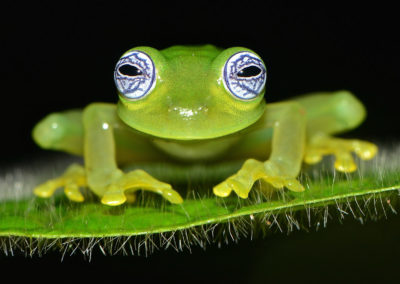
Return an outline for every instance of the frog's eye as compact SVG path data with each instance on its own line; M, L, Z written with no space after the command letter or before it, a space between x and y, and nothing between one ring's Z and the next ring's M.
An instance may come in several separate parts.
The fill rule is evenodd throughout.
M143 52L139 51L132 51L122 56L116 65L114 72L114 80L117 88L123 96L129 99L139 99L150 93L155 86L156 81L156 77L154 64L150 56Z
M224 83L225 88L232 94L239 99L248 100L252 99L259 95L263 91L266 80L266 69L261 59L253 53L246 51L235 53L230 57L225 64L223 71Z

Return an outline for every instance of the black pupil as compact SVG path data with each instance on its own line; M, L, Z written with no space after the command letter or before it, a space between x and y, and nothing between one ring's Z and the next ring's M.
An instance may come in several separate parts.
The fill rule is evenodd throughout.
M129 64L125 64L121 66L118 69L121 74L128 76L136 76L141 75L143 74L141 70L135 66Z
M259 75L261 73L261 69L259 67L255 66L250 66L242 69L237 73L238 77L251 77Z

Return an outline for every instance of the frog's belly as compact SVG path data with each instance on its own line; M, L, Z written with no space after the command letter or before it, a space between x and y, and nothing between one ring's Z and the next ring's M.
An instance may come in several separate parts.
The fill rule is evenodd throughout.
M271 129L265 129L245 134L243 133L214 139L191 141L182 141L170 140L158 138L139 135L135 132L124 132L120 129L115 129L116 141L116 157L119 165L128 164L135 162L157 162L175 160L190 162L195 162L228 160L232 160L253 158L261 160L266 160L269 156L272 133Z
M202 161L213 160L218 158L227 153L227 152L232 146L236 144L239 139L238 137L226 137L220 138L207 140L187 141L175 141L160 139L153 140L153 144L159 149L166 154L171 157L179 160L190 161Z

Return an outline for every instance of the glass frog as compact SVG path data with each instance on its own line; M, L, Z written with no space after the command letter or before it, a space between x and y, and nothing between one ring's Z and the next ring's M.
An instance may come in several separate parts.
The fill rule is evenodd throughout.
M362 159L370 159L377 153L377 147L372 143L360 140L335 138L331 136L355 128L365 119L366 111L361 102L348 91L343 90L330 93L315 93L276 103L267 103L264 99L267 71L263 60L252 50L241 47L221 49L211 45L199 46L173 46L160 51L150 47L142 46L136 47L124 53L117 63L114 72L114 79L119 98L117 105L108 103L91 103L83 109L50 114L37 124L33 130L33 138L40 147L84 156L84 166L73 164L59 177L37 186L33 192L38 196L48 198L61 186L69 200L80 202L85 200L78 187L87 187L98 196L103 204L114 206L134 200L137 189L151 191L159 194L172 203L180 203L184 200L170 185L156 179L141 169L123 172L120 167L129 163L173 159L193 163L206 162L210 163L234 159L245 160L240 170L213 188L214 195L226 198L233 190L240 198L247 198L255 181L262 179L277 189L284 188L298 192L304 191L304 187L297 179L303 161L309 164L319 163L324 155L335 155L334 167L340 172L353 172L357 167L352 156L352 151Z

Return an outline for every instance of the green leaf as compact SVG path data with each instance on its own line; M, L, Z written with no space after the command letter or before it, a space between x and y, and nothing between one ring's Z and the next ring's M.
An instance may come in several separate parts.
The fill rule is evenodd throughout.
M221 180L240 167L240 163L227 163L214 166L197 165L193 166L150 164L137 165L161 180L171 182L183 195L187 195L183 204L173 206L152 193L143 193L137 203L114 207L103 206L94 195L86 193L87 200L82 203L72 203L65 198L61 191L56 196L46 200L34 197L31 192L34 185L59 174L71 160L63 158L61 162L46 161L42 164L15 168L4 173L0 181L0 241L10 250L16 245L23 251L29 250L31 254L44 239L48 245L59 243L59 249L66 249L65 239L73 240L76 244L86 238L92 240L86 245L94 247L95 239L111 242L123 242L121 237L132 242L131 236L138 236L144 239L151 239L156 236L161 240L157 246L168 246L181 240L187 248L194 243L201 244L219 242L260 231L267 232L274 227L283 232L283 223L289 231L298 228L325 225L328 219L335 215L340 217L351 216L362 220L368 217L386 216L390 212L395 212L400 184L400 172L397 158L400 150L392 149L380 153L376 159L367 162L357 161L360 167L355 174L342 174L332 170L332 159L327 159L319 165L305 168L299 178L305 186L307 191L300 193L273 190L266 184L258 183L252 191L249 199L244 200L232 195L227 198L218 198L211 194L212 185ZM182 236L176 240L167 236ZM117 249L109 249L113 254ZM11 237L13 242L6 244ZM33 246L32 239L37 240ZM124 249L120 243L119 249Z

